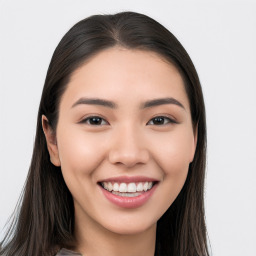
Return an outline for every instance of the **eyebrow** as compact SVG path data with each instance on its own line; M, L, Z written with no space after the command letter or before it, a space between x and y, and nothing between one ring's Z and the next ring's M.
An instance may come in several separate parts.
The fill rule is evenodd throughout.
M155 99L147 101L146 102L142 104L142 109L156 106L168 104L173 104L178 106L184 109L186 108L177 100L175 98L169 97L170 98L165 98Z
M72 106L72 108L76 106L81 104L98 105L111 108L113 109L117 108L117 106L114 102L102 99L94 98L80 98L79 100L75 102Z
M78 105L84 104L93 105L98 105L110 108L115 109L117 108L117 104L111 101L103 99L95 98L81 98L75 102L72 106L72 108ZM177 100L171 97L167 97L169 98L161 98L157 99L149 100L143 103L140 108L143 109L161 105L169 104L173 104L185 109L185 107Z

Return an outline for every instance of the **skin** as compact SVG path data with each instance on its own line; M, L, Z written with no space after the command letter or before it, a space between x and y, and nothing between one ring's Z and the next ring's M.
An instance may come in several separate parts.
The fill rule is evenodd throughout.
M155 53L141 50L130 50L118 47L114 47L100 52L84 64L73 73L60 102L59 117L56 133L52 131L45 116L41 117L52 164L60 166L66 183L74 199L75 215L75 234L77 241L77 246L75 250L89 256L140 255L154 255L156 226L158 220L174 201L182 188L186 179L189 165L194 156L197 137L192 124L188 98L186 94L182 78L174 66ZM144 176L152 178L158 181L155 192L145 204L139 207L131 209L123 208L115 205L106 199L97 183L102 180L122 176ZM116 104L116 109L100 105L82 104L73 105L82 97L108 100ZM181 103L183 107L173 104L165 104L144 108L140 107L147 101L166 97L173 98ZM99 125L90 124L89 116L98 116L103 119ZM164 124L156 124L152 119L158 116L165 116Z

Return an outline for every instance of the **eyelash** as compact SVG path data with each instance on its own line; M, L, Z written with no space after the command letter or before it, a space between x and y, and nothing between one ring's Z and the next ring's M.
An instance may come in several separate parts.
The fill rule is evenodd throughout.
M165 116L155 116L154 118L150 119L150 121L146 124L149 125L155 125L157 126L166 125L170 123L173 124L177 124L177 121L169 117ZM89 116L81 121L80 123L84 123L89 125L96 126L106 125L109 124L105 119L99 116ZM93 124L89 122L93 120L93 119L98 119L98 121L101 121L101 123L99 124ZM155 123L150 124L153 120L157 121L157 118L159 123L159 121L162 122L163 120L163 123L157 124L153 124ZM104 124L102 124L102 122L103 120ZM158 120L161 119L162 119L162 121ZM94 120L95 121L97 122L97 120Z
M81 121L80 123L85 123L89 125L95 126L99 126L103 124L93 124L89 123L91 119L91 121L94 119L99 119L104 121L106 123L102 125L110 124L105 120L105 119L99 116L90 116L86 118Z
M165 125L170 123L173 124L178 124L176 123L178 122L173 119L169 117L165 116L156 116L150 120L147 124L148 125L157 125L157 126L161 125ZM163 119L164 121L164 123L158 124L148 124L154 120L157 120L157 118L159 122L159 119Z

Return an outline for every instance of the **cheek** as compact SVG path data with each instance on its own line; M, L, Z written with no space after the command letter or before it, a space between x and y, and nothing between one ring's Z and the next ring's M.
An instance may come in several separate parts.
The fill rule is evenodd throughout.
M181 130L176 130L178 131L173 133L167 134L160 139L158 137L158 145L153 152L155 158L158 164L161 168L165 175L169 175L175 177L180 177L178 176L184 177L187 173L188 169L191 159L191 155L193 152L193 133L189 131L184 132Z
M67 129L59 130L57 135L58 147L61 166L63 172L69 172L73 174L81 174L88 175L99 165L104 154L103 144L100 136L96 136L96 137L84 132L82 129L78 129L75 127L69 126L71 127L64 127Z
M163 198L163 205L162 211L165 212L174 201L177 197L181 190L186 180L188 172L190 161L191 150L193 147L193 137L191 140L191 136L187 136L183 133L175 133L162 141L161 146L159 145L155 153L154 158L161 170L163 174L162 178L163 178L161 185L162 185L162 193L161 198Z

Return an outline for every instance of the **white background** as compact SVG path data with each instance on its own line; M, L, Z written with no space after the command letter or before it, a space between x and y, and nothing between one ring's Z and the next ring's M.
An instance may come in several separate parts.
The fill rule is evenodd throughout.
M172 1L150 0L132 1L117 1L54 0L28 1L0 0L0 143L0 230L2 230L17 201L25 180L31 157L34 138L37 112L44 80L50 59L57 44L66 31L78 21L92 14L105 14L129 10L144 13L156 19L170 30L182 43L190 55L198 71L203 88L206 104L208 128L208 161L206 187L206 214L208 230L213 256L256 256L256 226L256 81L256 1L250 1Z

